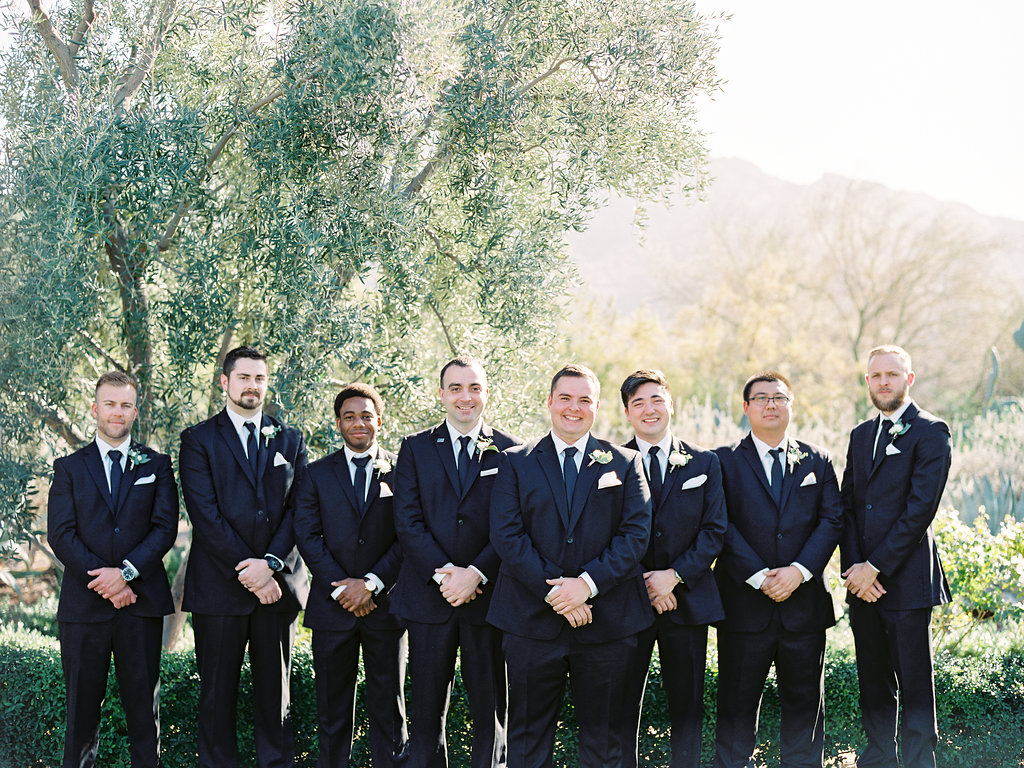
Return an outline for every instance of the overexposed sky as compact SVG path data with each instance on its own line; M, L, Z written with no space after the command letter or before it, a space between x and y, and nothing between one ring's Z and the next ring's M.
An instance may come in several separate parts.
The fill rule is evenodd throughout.
M700 111L711 156L750 160L766 172L794 182L808 183L827 173L880 182L892 188L925 193L939 199L960 201L983 213L1024 220L1024 9L1018 0L857 0L694 0L701 14L728 12L733 17L718 24L721 38L717 72L727 83Z

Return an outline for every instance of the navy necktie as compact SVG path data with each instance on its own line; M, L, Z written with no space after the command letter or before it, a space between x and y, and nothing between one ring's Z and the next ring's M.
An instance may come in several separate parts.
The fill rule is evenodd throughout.
M470 456L468 447L471 440L469 436L464 435L458 438L461 447L458 456L458 474L460 489L460 493L464 493L467 489L469 480L470 462Z
M652 496L656 499L659 497L663 482L661 468L658 454L660 450L658 446L652 446L649 450L649 467L648 471Z
M889 436L888 432L893 423L891 419L883 418L881 422L881 428L876 438L875 447L873 457L873 463L877 463L884 454L884 447Z
M252 473L254 479L257 474L257 466L258 444L255 433L255 425L252 421L247 421L243 423L249 434L246 443L248 460Z
M578 469L574 457L578 449L572 446L564 449L563 472L568 508L571 512L575 486L578 474Z
M122 454L119 450L109 450L107 455L111 463L109 484L111 497L116 506L121 482L123 475L123 470L120 462Z
M773 458L771 470L771 492L774 500L777 506L781 508L783 475L783 469L781 461L782 448L776 448L769 451Z
M371 457L367 455L362 457L353 457L352 461L355 466L354 481L354 488L360 514L365 513L366 503L367 465Z

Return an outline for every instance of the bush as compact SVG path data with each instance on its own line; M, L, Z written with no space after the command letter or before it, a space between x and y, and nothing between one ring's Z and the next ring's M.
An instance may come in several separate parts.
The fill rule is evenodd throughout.
M1009 768L1024 765L1024 658L1019 654L990 654L973 657L939 653L935 664L940 736L938 763L946 768ZM0 768L39 768L61 764L65 711L64 688L57 642L36 631L7 626L0 630ZM163 765L170 768L195 765L198 678L191 650L163 654L161 712ZM864 743L858 710L856 668L851 654L831 651L826 655L826 764L839 767ZM296 738L297 767L314 767L316 754L316 711L311 654L307 642L295 645L292 679L292 715ZM641 728L640 765L665 767L669 762L667 707L660 682L658 658L653 659ZM114 674L110 676L103 709L98 764L110 768L128 767L126 731ZM778 765L779 708L774 678L768 679L760 717L759 763ZM468 766L470 735L464 691L457 677L449 718L449 747L453 766ZM239 707L239 743L243 766L255 765L251 723L251 678L245 669ZM574 766L577 743L574 711L567 697L556 737L556 765ZM705 697L705 720L702 765L712 764L717 667L709 659ZM369 765L367 722L359 688L353 765Z

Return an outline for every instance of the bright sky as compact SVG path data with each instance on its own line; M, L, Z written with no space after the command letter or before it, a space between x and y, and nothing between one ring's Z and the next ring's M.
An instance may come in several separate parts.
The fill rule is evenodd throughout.
M768 173L794 182L809 183L827 172L879 182L891 188L925 193L939 199L960 201L986 214L1024 219L1024 3L1011 0L857 0L694 0L700 13L730 12L733 18L718 24L722 43L717 68L725 88L700 110L711 156L749 160Z

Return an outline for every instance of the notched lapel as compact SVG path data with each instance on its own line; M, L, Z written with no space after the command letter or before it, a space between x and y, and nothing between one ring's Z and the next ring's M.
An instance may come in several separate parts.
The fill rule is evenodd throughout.
M440 426L436 428L432 434L435 449L439 460L447 476L452 489L458 495L460 489L453 451L447 426L443 421Z
M355 497L355 493L350 474L348 464L344 450L342 449L336 452L332 466L337 484L341 487L342 493L352 510L358 510Z
M538 445L533 454L548 481L551 494L555 501L559 516L565 529L569 530L569 512L566 497L564 480L559 462L559 458L552 439L549 434ZM579 484L579 479L577 479L577 487Z
M581 463L580 472L575 486L572 506L569 512L569 518L568 531L572 531L579 520L586 503L596 484L598 479L608 465L597 463L590 458L592 453L596 450L601 450L601 444L591 435L588 439L587 446Z
M140 467L128 458L126 461L125 468L119 489L118 499L114 503L114 514L116 516L123 506L128 495L140 473ZM132 440L129 445L129 451L134 451L137 453L143 453L142 446Z
M256 480L252 473L251 468L243 450L239 437L226 411L222 411L216 425L217 433L237 462L244 475L255 488Z
M749 434L741 443L740 450L757 480L763 488L768 499L774 504L769 483L765 473L764 467L761 461L756 448L753 443L751 436ZM784 472L783 489L785 493L785 474Z
M111 496L98 446L93 440L85 449L85 462L88 473L94 483L101 498L103 498L111 514L115 513L115 503Z

